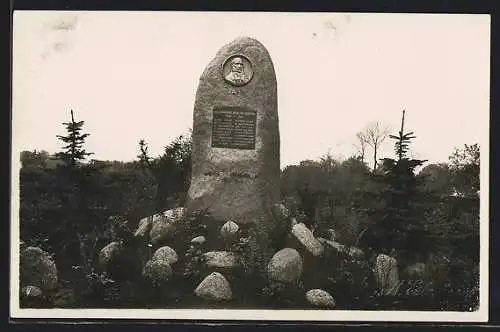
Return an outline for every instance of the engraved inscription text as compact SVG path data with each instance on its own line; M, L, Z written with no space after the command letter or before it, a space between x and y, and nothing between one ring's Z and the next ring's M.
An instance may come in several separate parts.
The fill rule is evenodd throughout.
M212 132L212 147L221 148L244 149L255 149L256 123L256 112L254 111L239 107L221 107L213 109Z

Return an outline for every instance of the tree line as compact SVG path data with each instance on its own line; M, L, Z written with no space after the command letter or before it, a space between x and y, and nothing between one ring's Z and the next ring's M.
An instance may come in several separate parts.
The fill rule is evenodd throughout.
M479 176L480 155L478 143L455 148L446 163L426 164L426 160L415 159L408 156L412 140L416 138L413 132L405 132L404 111L400 130L394 134L379 123L372 124L363 132L358 133L358 153L342 161L326 155L317 160L305 160L296 165L287 166L281 172L281 197L284 204L297 219L310 227L318 237L334 230L337 240L347 245L359 247L369 253L385 253L398 258L404 268L418 262L432 262L439 258L452 261L446 273L442 272L440 282L472 288L478 277L479 259ZM130 162L87 160L91 153L85 150L84 143L89 134L83 133L84 121L75 121L72 110L70 121L63 124L67 133L56 137L66 144L61 151L53 155L45 151L25 151L21 152L20 189L20 238L28 245L38 246L53 254L63 279L70 276L73 268L78 265L91 272L99 249L108 243L123 227L134 229L140 218L184 204L190 179L191 149L191 137L180 136L165 146L163 153L155 157L150 156L147 143L142 139L138 144L138 157ZM381 144L388 138L394 141L394 157L379 158L378 152ZM366 160L366 146L372 147L374 154L371 168Z

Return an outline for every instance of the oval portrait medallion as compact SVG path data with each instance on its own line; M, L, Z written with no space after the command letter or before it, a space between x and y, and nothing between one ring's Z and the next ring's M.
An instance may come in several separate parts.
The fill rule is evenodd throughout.
M226 81L235 86L241 86L245 85L252 79L253 75L253 70L251 62L245 56L239 55L234 55L225 60L223 66L223 70L222 70L224 78Z

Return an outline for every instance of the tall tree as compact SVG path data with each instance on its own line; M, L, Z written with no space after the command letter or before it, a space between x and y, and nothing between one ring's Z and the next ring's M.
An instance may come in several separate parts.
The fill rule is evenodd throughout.
M389 253L394 252L406 262L421 258L426 254L429 247L427 232L422 222L428 197L421 187L424 181L424 177L416 175L415 169L427 161L407 158L410 143L415 137L412 132L404 133L404 120L405 112L403 111L401 129L397 135L388 136L395 140L396 159L386 158L382 159L382 168L384 172L373 174L372 178L377 182L381 183L383 187L382 191L377 194L376 198L380 203L368 212L371 220L362 240L363 247L371 248L377 252Z
M60 140L66 144L63 148L63 151L56 154L57 157L61 159L65 162L67 166L74 167L76 166L78 162L85 160L88 156L93 154L86 151L83 147L85 140L90 134L86 133L85 134L81 133L83 126L85 122L83 121L75 122L74 117L73 110L70 111L71 117L71 121L63 124L66 127L67 135L68 136L56 135Z

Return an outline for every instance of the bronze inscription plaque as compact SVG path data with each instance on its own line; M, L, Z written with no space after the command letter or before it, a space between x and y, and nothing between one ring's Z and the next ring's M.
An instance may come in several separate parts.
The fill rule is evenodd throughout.
M251 150L255 149L256 123L256 111L240 107L216 107L213 109L212 132L212 142L211 146L217 148L226 148Z

